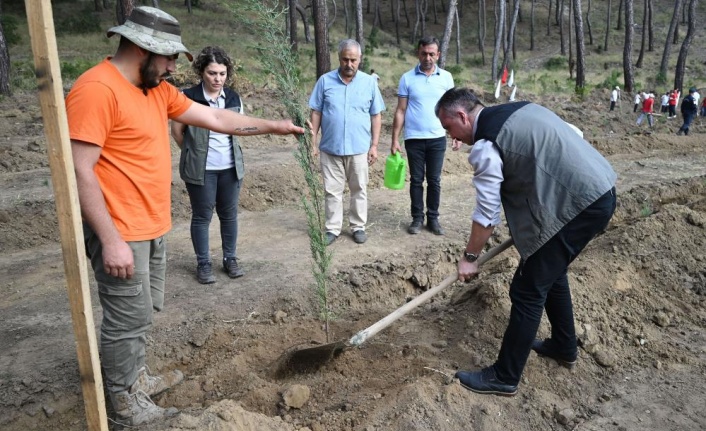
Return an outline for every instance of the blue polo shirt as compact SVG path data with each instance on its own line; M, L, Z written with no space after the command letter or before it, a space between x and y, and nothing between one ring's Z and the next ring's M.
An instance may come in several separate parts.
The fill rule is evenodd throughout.
M435 65L435 70L428 76L417 66L404 74L400 79L397 96L408 99L404 125L404 139L427 139L443 137L446 133L434 111L436 104L445 92L455 86L452 75L448 72Z
M339 156L355 155L369 152L371 143L371 117L378 114L386 108L376 81L371 75L358 71L348 85L340 78L338 68L320 76L314 88L309 101L310 108L321 113L321 140L318 149L329 154Z

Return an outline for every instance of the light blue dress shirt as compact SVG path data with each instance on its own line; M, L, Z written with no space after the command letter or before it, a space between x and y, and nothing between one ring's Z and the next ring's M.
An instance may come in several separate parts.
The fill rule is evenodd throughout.
M371 143L371 117L385 110L385 105L376 81L371 75L358 71L349 84L345 83L339 75L339 70L335 69L321 76L318 80L311 95L309 102L310 108L321 113L321 140L319 144L319 150L329 154L339 156L345 156L361 154L369 151Z
M435 70L428 76L417 66L401 76L398 88L398 96L408 99L404 125L404 139L430 139L443 137L446 133L434 111L437 102L446 91L454 87L453 76L448 72L435 65Z

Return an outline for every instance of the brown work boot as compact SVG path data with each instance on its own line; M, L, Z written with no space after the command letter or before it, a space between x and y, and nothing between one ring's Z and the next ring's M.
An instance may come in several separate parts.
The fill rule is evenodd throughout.
M164 420L176 416L179 412L176 408L172 407L167 409L157 406L145 392L141 391L130 393L127 391L120 392L110 392L111 401L117 416L116 422L122 425L131 426L135 426L144 424L159 420Z
M146 365L138 371L138 377L134 384L130 387L130 393L135 393L139 391L145 392L149 396L154 396L159 394L182 382L184 378L183 373L179 370L173 370L162 376L153 376L149 375L149 370Z

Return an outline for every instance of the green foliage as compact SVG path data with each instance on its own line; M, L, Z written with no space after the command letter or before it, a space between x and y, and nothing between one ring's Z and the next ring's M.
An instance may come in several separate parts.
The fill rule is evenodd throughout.
M468 57L464 60L464 64L469 67L483 67L483 61L482 56L478 55Z
M406 59L406 55L404 51L400 48L397 55L397 59L401 60L405 60Z
M667 75L664 73L659 72L656 77L655 80L658 85L666 85L667 83Z
M99 32L103 31L100 21L100 17L89 7L85 7L85 8L70 14L66 14L60 19L55 22L55 28L57 35L74 34L85 34Z
M585 100L589 95L591 91L591 87L587 85L583 87L575 87L575 93L581 100Z
M612 70L611 75L604 80L601 84L600 87L610 89L612 89L620 85L619 78L620 78L622 74L617 70Z
M67 80L75 80L84 72L95 65L95 64L84 59L78 59L72 62L61 62L61 71L62 79Z
M453 64L455 65L448 65L444 68L450 73L451 73L455 80L458 80L464 69L462 65L458 64Z
M645 218L651 215L654 211L650 202L649 201L645 201L642 206L640 212L640 217Z
M22 39L18 31L19 23L20 22L18 18L12 15L3 14L5 15L0 16L0 23L2 24L3 32L7 45L10 46L19 44L22 40Z
M37 83L33 63L30 61L13 61L11 64L10 85L13 90L33 91L37 89Z
M372 55L377 47L378 49L380 44L379 37L379 31L377 27L374 27L371 32L366 41L364 51L364 55Z
M568 64L568 59L565 57L558 56L560 57L553 57L548 59L545 63L545 68L552 71L559 70L567 68Z
M297 53L292 51L280 24L284 20L285 12L279 8L276 0L245 0L238 10L233 10L235 16L241 19L246 19L254 34L260 35L258 48L259 58L263 66L277 82L278 99L283 102L288 113L296 124L304 126L307 118L308 109L305 100L305 95L299 80L301 73L297 68ZM301 200L306 215L311 254L313 259L312 271L315 282L315 293L319 307L319 318L325 322L327 341L329 337L329 321L334 317L330 305L328 286L329 269L332 255L326 246L325 237L324 197L323 186L316 169L317 162L312 153L309 133L298 137L298 146L295 156L303 172L307 187L302 191ZM254 14L254 19L243 18L243 9Z

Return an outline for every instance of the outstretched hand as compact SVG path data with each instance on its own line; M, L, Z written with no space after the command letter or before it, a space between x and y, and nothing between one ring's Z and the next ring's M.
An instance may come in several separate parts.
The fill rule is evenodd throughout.
M303 127L297 126L290 120L278 120L274 133L279 135L296 134L304 134L305 130Z

